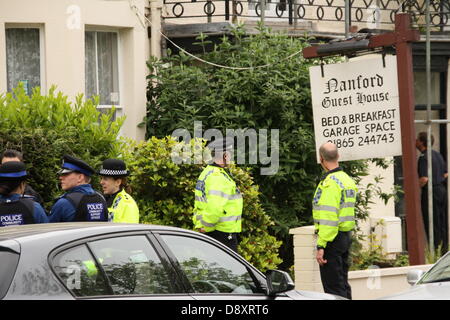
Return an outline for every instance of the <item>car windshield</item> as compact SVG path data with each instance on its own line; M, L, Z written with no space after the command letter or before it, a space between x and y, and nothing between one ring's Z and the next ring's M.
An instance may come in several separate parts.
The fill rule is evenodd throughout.
M436 263L430 270L430 271L425 274L418 284L437 282L439 282L450 281L450 254L447 254Z

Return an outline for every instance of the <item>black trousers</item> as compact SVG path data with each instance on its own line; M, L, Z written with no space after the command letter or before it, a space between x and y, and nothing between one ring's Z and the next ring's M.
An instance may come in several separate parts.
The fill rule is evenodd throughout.
M328 262L320 267L320 271L321 279L324 290L325 293L334 294L350 299L352 298L351 293L351 288L348 282L349 258L349 251L351 244L351 232L339 232L335 239L331 242L329 242L324 250L324 258Z
M446 253L448 248L448 226L447 203L447 189L443 184L433 185L433 229L434 245L437 250L439 245L442 245L442 253ZM424 225L427 238L429 238L429 228L428 200L428 188L424 187L421 191L421 206Z
M238 233L227 233L215 230L215 231L210 232L206 232L205 234L219 241L224 244L230 248L234 251L237 252L238 248Z

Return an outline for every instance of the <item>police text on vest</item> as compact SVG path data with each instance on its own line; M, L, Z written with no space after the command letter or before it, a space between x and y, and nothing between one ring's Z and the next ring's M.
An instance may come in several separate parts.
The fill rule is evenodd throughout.
M6 215L1 215L0 218L0 226L11 226L20 225L24 224L24 219L22 214L8 214Z

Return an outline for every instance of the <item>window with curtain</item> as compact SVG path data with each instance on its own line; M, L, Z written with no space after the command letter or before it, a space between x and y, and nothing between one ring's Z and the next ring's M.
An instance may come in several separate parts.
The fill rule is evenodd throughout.
M120 105L119 88L118 63L118 34L113 32L85 31L85 79L86 97L90 98L95 95L99 95L99 105L103 106ZM99 108L101 112L105 111L105 107Z
M21 83L23 83L25 89L28 94L30 94L32 89L33 88L41 85L41 74L40 61L41 57L40 48L40 32L39 28L6 28L6 50L7 72L7 90L10 91Z

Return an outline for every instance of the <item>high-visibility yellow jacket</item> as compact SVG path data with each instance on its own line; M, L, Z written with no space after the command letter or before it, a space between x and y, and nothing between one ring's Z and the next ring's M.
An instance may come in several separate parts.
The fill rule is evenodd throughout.
M354 229L355 225L355 207L357 188L355 183L340 167L329 172L320 182L315 192L313 200L313 216L315 229L318 234L317 246L325 248L328 242L333 241L339 231L350 231Z
M241 194L234 181L224 168L212 165L208 165L203 171L197 181L195 189L195 201L193 221L195 228L204 228L207 233L215 230L227 233L236 233L241 232L242 213L243 205L243 199Z
M90 260L85 260L87 261L82 261L83 267L87 270L85 270L87 275L90 277L94 277L97 276L98 272L97 266L96 265L94 261Z
M124 190L123 190L117 194L112 203L112 206L108 208L109 213L110 221L117 223L139 223L139 210L137 205L133 198Z

